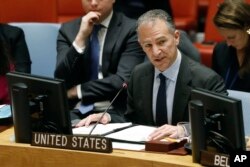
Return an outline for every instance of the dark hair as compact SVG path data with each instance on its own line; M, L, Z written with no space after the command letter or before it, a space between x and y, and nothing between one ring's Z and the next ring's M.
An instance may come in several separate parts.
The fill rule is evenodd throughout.
M11 59L10 52L10 48L8 44L6 43L4 39L0 37L0 75L5 75L10 69L10 65L12 61Z
M153 22L157 20L158 19L165 21L167 26L170 30L170 31L174 32L175 30L175 26L171 17L168 13L163 10L159 9L156 9L148 11L139 17L137 23L137 30L138 28L142 23Z
M248 4L242 1L227 0L218 6L218 10L213 19L215 26L222 28L233 29L237 29L245 31L248 34L250 34L250 4ZM250 37L247 44L247 45L245 49L245 53L242 65L241 66L239 72L240 77L243 77L245 73L250 73Z

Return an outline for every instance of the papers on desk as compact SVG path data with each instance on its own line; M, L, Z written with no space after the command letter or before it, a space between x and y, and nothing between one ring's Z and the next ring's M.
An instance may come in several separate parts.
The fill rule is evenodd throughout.
M134 142L137 143L143 143L147 141L148 141L148 137L156 128L157 127L153 127L141 125L137 125L129 128L126 128L126 129L104 136L113 139L115 139L115 141Z
M134 150L137 151L145 150L145 142L148 141L148 135L153 132L156 128L154 127L145 126L141 125L138 125L113 133L110 134L105 136L114 140L114 142L112 142L113 148L118 149Z
M149 134L153 132L156 128L156 127L145 126L141 125L134 125L131 123L112 123L104 125L102 124L98 124L94 130L93 129L92 135L101 135L111 139L113 142L112 141L113 148L119 149L134 150L145 150L145 142L149 140L148 139ZM88 135L93 127L95 125L91 125L88 127L84 127L74 128L73 130L73 134L82 135Z
M140 151L145 150L145 144L134 144L130 143L118 142L112 142L112 147L115 149L120 149L129 150Z
M157 128L148 126L140 125L132 125L131 121L130 123L110 123L105 125L101 124L98 124L94 130L93 129L92 135L102 135L109 138L114 139L118 141L137 142L142 142L148 141L148 135L154 131ZM94 125L93 123L91 126L85 127L73 128L73 134L84 135L88 135L93 127Z
M132 123L130 122L128 123L110 123L105 125L103 124L98 124L95 128L92 133L92 135L104 135L110 133L112 133L118 130L132 126ZM92 125L91 125L87 127L85 127L73 128L73 134L84 135L88 135L92 129L94 125L93 123Z

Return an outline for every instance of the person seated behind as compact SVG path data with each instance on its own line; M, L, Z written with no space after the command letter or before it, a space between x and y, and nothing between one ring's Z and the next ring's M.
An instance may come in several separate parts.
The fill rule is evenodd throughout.
M219 5L218 10L214 17L213 21L219 32L226 40L217 44L214 49L212 57L212 68L220 75L224 78L227 89L237 90L241 91L250 92L250 37L250 4L243 2L227 1Z
M29 73L31 72L31 62L30 58L29 53L25 39L23 30L17 27L5 24L0 24L0 104L9 104L10 100L8 94L8 86L6 78L6 73L10 71L15 71Z
M188 104L191 94L192 88L201 88L224 94L226 95L227 93L222 77L209 68L206 67L182 54L177 47L180 39L180 33L176 29L170 16L162 10L151 10L139 17L137 30L139 42L146 54L150 62L146 62L136 66L132 73L128 86L128 96L127 111L125 115L125 121L131 121L137 124L156 126L160 126L149 136L149 140L154 140L161 139L165 137L177 137L177 122L189 121ZM157 94L160 84L160 77L167 78L162 80L168 88L165 92L167 95L167 100L158 104ZM83 126L87 126L92 122L99 120L102 114L100 113L89 116L78 123L76 127ZM115 122L120 119L121 115L115 114L105 114L100 121L101 123L105 124L109 122ZM160 113L157 108L162 104L165 105L165 112Z
M65 80L68 91L67 93L71 103L71 107L74 107L77 102L81 99L82 104L72 112L72 119L76 118L84 118L90 113L102 111L109 105L109 101L129 78L132 70L136 65L143 62L145 58L145 54L137 41L136 28L136 21L127 17L123 14L113 10L113 5L116 0L102 0L98 1L94 0L82 0L82 5L86 14L82 17L76 19L62 24L59 33L57 41L57 63L55 71L55 77L60 78ZM117 112L124 112L126 107L126 93L124 90L112 107ZM95 55L91 50L92 40L95 32L93 29L99 25L101 28L98 33L99 50L95 60ZM90 109L85 111L81 110L85 104L85 109Z

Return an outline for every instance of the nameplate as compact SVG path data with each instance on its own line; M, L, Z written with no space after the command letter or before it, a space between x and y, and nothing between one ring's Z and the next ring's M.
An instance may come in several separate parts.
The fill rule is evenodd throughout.
M230 159L228 154L225 154L210 152L202 150L201 153L201 159L200 163L203 165L207 166L222 167L230 167Z
M99 136L90 136L84 135L86 136L80 135L73 135L55 134L51 133L33 132L32 135L32 140L31 145L34 146L49 147L56 148L69 149L73 150L90 151L95 152L110 153L113 151L111 139Z
M168 152L179 148L184 146L184 145L187 141L188 140L183 140L179 142L171 141L164 141L155 140L151 141L147 141L145 145L145 151L149 151L164 152Z

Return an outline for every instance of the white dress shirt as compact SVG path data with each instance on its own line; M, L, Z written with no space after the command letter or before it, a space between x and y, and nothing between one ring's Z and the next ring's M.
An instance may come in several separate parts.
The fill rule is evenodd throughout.
M166 104L167 102L168 119L168 123L171 124L172 122L172 113L174 97L175 90L176 86L177 78L181 61L181 54L179 50L177 50L177 57L175 61L169 68L162 72L155 68L154 80L153 89L153 114L154 122L156 119L156 107L157 93L159 88L160 82L159 74L162 73L166 78L166 88L167 94L166 92L167 99Z

